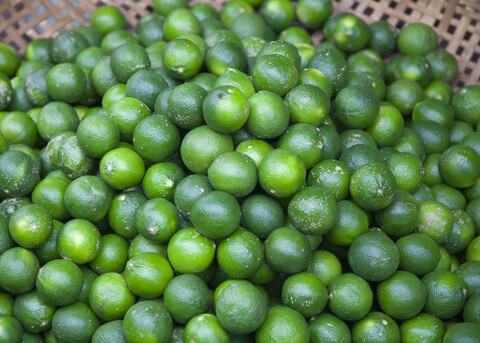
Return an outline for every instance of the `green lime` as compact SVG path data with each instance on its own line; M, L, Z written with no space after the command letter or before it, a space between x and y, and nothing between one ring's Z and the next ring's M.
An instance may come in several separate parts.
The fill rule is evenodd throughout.
M77 136L72 136L65 139L58 149L57 156L57 162L60 169L70 178L75 179L88 174L93 174L97 168L97 164L95 160L87 155L84 152L79 145ZM47 153L48 155L48 148Z
M36 281L36 288L40 296L51 305L58 306L65 306L74 302L80 294L84 280L81 269L74 263L63 259L56 259L47 263L39 270Z
M260 91L253 95L248 99L250 111L246 126L247 131L259 139L271 139L276 138L283 134L287 128L289 123L289 109L281 97L274 93L267 91Z
M144 194L148 199L157 198L163 198L172 201L174 197L175 190L180 181L185 177L185 172L177 164L169 162L161 162L154 165L147 169L142 183Z
M189 34L201 34L201 27L199 22L196 18L191 11L185 8L177 8L172 11L170 11L166 17L163 28L164 33L166 41L170 41L182 35Z
M261 343L269 343L292 342L305 343L309 342L309 329L306 321L300 313L295 310L285 306L278 305L270 307L264 322L256 332L255 337L256 342Z
M217 261L219 266L229 278L236 279L240 279L252 277L259 270L263 263L264 259L264 251L263 246L259 238L252 233L243 229L239 229L230 235L220 243L217 249Z
M291 117L291 121L295 123L306 123L317 126L323 123L330 110L329 96L319 87L309 84L303 84L292 89L287 95L285 99L289 109Z
M402 339L408 342L417 343L423 342L427 343L441 342L446 330L445 325L441 320L434 316L426 313L421 313L416 316L403 322L400 327Z
M213 191L215 192L210 192L197 200L193 205L190 216L192 223L198 232L207 237L213 239L223 238L229 235L239 227L241 214L240 207L236 199L231 195L222 191Z
M310 338L310 342L315 343L346 343L351 342L351 334L350 330L345 322L338 318L328 313L322 313L314 318L309 324Z
M130 307L125 316L123 323L124 334L128 342L135 343L145 342L146 343L154 342L165 343L169 342L173 331L173 324L170 315L163 305L156 301L141 301Z
M319 186L333 195L336 201L343 200L348 196L348 189L350 182L350 173L346 164L340 161L333 160L327 159L329 160L324 160L315 165L310 171L308 175L307 182L309 186Z
M334 315L343 320L358 320L364 317L369 312L372 305L373 297L372 291L368 283L360 277L354 274L348 273L337 276L333 279L328 286L329 296L329 309Z
M173 11L178 8L187 8L188 6L188 1L184 0L154 0L153 3L153 8L155 12L165 16L169 14Z
M75 31L63 31L53 39L51 47L51 53L53 61L57 63L64 63L69 62L73 63L76 57L80 52L89 47L89 44L86 38L81 34Z
M115 342L120 343L128 343L124 335L123 330L123 320L115 320L117 321L112 321L104 324L98 328L92 338L92 343L111 343Z
M100 46L102 40L104 35L98 28L91 26L81 26L77 28L76 27L75 31L83 35L86 39L90 46L96 47Z
M110 64L113 72L120 82L125 82L138 71L141 70L149 69L150 65L149 57L144 48L137 44L131 43L126 43L114 49L111 55Z
M420 136L416 131L409 127L405 127L402 132L402 135L398 141L393 146L394 149L400 152L405 152L410 153L416 156L422 160L424 160L426 153L426 147L424 142Z
M85 304L77 302L68 306L58 309L53 316L52 327L52 333L56 343L65 343L75 341L81 343L85 343L90 342L93 335L96 330L100 325L99 321L92 310Z
M354 342L359 341L364 341L373 343L380 342L400 342L401 335L400 334L400 330L396 322L389 316L381 312L370 312L369 314L355 324L352 329L352 337Z
M410 55L402 56L396 64L395 68L394 75L396 79L407 79L416 81L420 86L424 87L428 85L432 81L433 75L432 69L426 58L420 55L416 54L412 54Z
M425 286L418 277L411 273L404 271L397 271L387 279L378 284L377 291L377 299L382 310L387 314L398 320L403 320L411 318L418 314L423 308L425 304L427 296L427 291Z
M375 120L370 126L366 128L366 132L370 133L373 138L375 142L380 148L392 146L394 144L400 139L404 125L404 120L401 114L395 107L389 106L380 106L379 114Z
M348 86L341 90L336 97L334 105L336 115L340 122L349 128L365 128L373 124L378 116L380 107L378 99L373 92L367 89L354 86Z
M92 77L92 84L94 89L98 95L103 96L109 88L117 84L118 81L110 66L110 57L105 57L100 60L95 66L92 70L91 79Z
M368 25L360 18L352 14L344 16L338 20L332 33L332 39L335 45L343 51L350 53L358 51L365 47L369 42L371 34Z
M284 227L280 227L271 232L265 241L265 257L268 264L275 270L282 273L289 274L297 273L303 270L307 267L311 256L311 252L308 241L304 234L292 228Z
M141 235L137 235L131 242L128 250L128 254L129 258L133 258L141 254L149 252L160 254L161 256L166 257L167 255L167 247L166 245L149 240Z
M56 309L55 307L44 300L36 290L23 294L17 297L14 304L13 311L15 317L21 324L26 333L41 333L51 328L52 319Z
M93 260L100 250L100 234L95 225L88 221L83 219L74 219L67 222L59 231L57 237L57 243L58 251L61 257L69 261L79 264L87 263Z
M373 163L377 164L384 165L384 160L381 153L376 148L366 144L356 144L344 150L341 155L339 160L344 163L351 174L352 174L361 167L367 164Z
M38 259L35 256L31 251L20 247L14 247L7 250L0 255L0 285L4 290L14 294L18 294L25 293L34 288L37 273L40 267Z
M27 114L20 112L10 112L6 114L0 118L0 132L4 137L9 144L24 144L30 146L34 146L37 140L37 131L35 127L35 123Z
M465 145L457 145L451 147L444 151L439 161L439 171L445 183L453 187L461 188L465 188L473 185L480 175L480 157L473 148Z
M136 215L140 207L146 200L145 196L138 192L130 191L132 192L124 192L119 194L112 199L108 215L108 221L110 226L114 232L125 238L134 238L138 233L136 225Z
M17 319L10 315L0 315L0 339L6 342L13 343L22 343L24 334L20 323Z
M178 275L170 281L165 290L163 298L165 306L177 323L185 324L191 319L197 315L208 312L212 305L212 296L210 291L204 281L199 277L193 274Z
M169 260L175 270L180 273L198 273L207 269L212 263L215 256L215 243L208 238L200 234L192 227L177 231L169 241L167 251Z
M11 198L7 198L0 203L0 216L5 222L2 221L2 226L5 225L6 234L11 238L8 229L8 222L10 218L16 210L23 206L29 204L33 204L29 197L13 197ZM13 239L11 242L13 243ZM9 240L5 241L8 242Z
M410 116L411 113L416 104L423 99L423 91L420 85L416 81L412 80L403 79L399 79L390 84L387 88L385 99L387 101L394 105L401 113L405 117Z
M64 198L65 206L67 210L74 218L85 219L95 222L106 216L110 207L112 192L105 182L97 176L91 176L89 175L80 177L69 184L65 191Z
M102 157L100 164L100 173L104 181L113 188L123 190L139 184L144 176L145 170L144 162L136 152L127 148L118 148L110 151Z
M162 61L168 75L176 79L183 80L191 78L199 72L203 64L203 60L201 52L196 44L195 44L190 40L181 38L177 38L168 43L165 47L163 54Z
M433 80L424 90L425 99L434 99L443 101L449 103L453 94L453 91L451 86L445 82L437 80Z
M480 117L478 113L480 106L479 98L480 96L480 87L475 85L469 85L471 86L466 86L458 90L453 96L451 100L451 104L455 112L457 120L462 120L470 124L475 126L480 121Z
M38 166L32 158L25 153L15 150L10 150L0 155L0 195L2 198L7 197L14 197L25 196L31 193L40 180L40 175Z
M281 55L274 54L272 55L265 55L256 60L254 68L252 72L252 79L256 89L259 91L264 90L270 91L279 95L283 96L296 86L298 82L298 71L293 60Z
M190 217L190 212L192 208L195 201L202 196L207 193L212 191L213 189L209 182L207 177L203 175L198 174L194 174L186 177L180 181L175 189L174 194L174 198L175 204L177 208L181 214L188 218Z
M21 207L14 212L10 218L9 225L9 230L11 238L22 247L29 249L37 248L45 244L48 240L53 230L53 222L52 217L48 211L43 206L35 204L29 204Z
M342 200L337 203L338 214L336 223L332 230L330 230L325 236L333 243L340 246L348 246L360 235L368 230L369 226L369 219L365 211L353 202L348 200Z
M405 55L414 54L425 54L435 49L437 45L438 37L433 28L426 24L422 23L413 23L403 28L398 37L398 48L401 53Z
M304 316L308 318L316 315L320 313L326 305L328 300L328 293L327 289L321 281L314 275L307 273L300 273L288 277L282 287L282 300L285 305L296 310Z
M320 28L324 24L328 17L332 14L333 8L331 1L321 0L308 1L306 0L300 0L297 5L296 10L296 14L299 21L306 26L310 28Z
M287 28L291 26L295 18L295 9L292 4L288 1L284 0L268 0L263 2L259 11L260 14L263 18L268 26L272 28L276 31L280 31Z
M130 44L135 44L135 45L139 43L136 35L128 31L122 29L120 30L116 30L109 33L104 36L102 40L100 45L102 49L104 49L107 53L111 54L114 50L122 45L129 43Z
M216 156L228 151L233 151L233 143L231 137L225 134L219 133L205 125L197 127L186 134L180 146L182 160L190 171L201 174L206 174L208 169L212 163Z
M96 315L101 319L107 321L122 319L127 311L135 302L135 297L131 292L127 286L127 283L123 275L111 272L109 273L103 274L96 278L92 284L89 296L89 305Z
M52 62L51 55L51 46L52 38L41 38L40 39L36 39L30 42L27 46L25 53L25 60L29 61L34 60L39 60L47 62Z
M91 20L91 25L98 30L104 34L107 34L113 31L118 30L124 29L126 26L126 22L125 18L123 14L117 7L111 6L100 6L93 14Z
M466 342L470 341L473 342L477 341L480 334L480 325L473 323L457 323L449 327L443 338L444 343L462 342Z
M77 137L80 147L91 157L96 158L100 158L109 151L117 147L120 139L120 132L115 122L107 116L99 114L91 115L82 120L77 129Z
M211 314L201 314L196 316L189 321L185 327L184 340L200 343L216 342L221 343L226 343L230 342L230 337L228 332L223 328L215 315Z
M167 285L173 277L173 271L168 261L159 254L151 252L146 252L130 259L127 263L125 270L126 281L129 289L136 295L146 299L158 297L162 295Z
M258 168L265 155L274 148L268 143L262 140L258 139L248 139L238 144L235 151L239 152L251 158L255 164L258 170Z
M386 165L390 170L395 178L398 189L408 191L406 192L412 193L416 191L423 180L424 170L422 162L417 156L406 152L398 152L389 157L386 161Z
M275 229L283 226L285 215L281 206L274 198L259 194L255 194L246 198L243 202L241 208L242 215L241 218L241 225L261 238L265 238Z
M420 219L420 204L412 195L405 191L401 190L397 190L390 205L384 209L375 212L375 217L381 229L391 236L403 236L412 232L418 227Z
M396 244L400 255L400 262L399 269L407 271L419 276L426 274L434 270L440 259L440 249L433 239L423 234L417 233L414 233L404 236L397 240Z
M466 300L466 291L464 282L459 276L450 272L445 272L435 271L423 276L422 281L427 289L427 299L424 310L428 313L436 316L441 319L448 319L452 318L461 312Z
M241 90L233 86L220 86L207 95L203 103L203 113L205 121L210 128L222 133L228 133L239 130L247 121L249 114L249 105L248 100Z
M381 20L373 23L369 25L371 36L368 46L376 51L385 57L390 55L394 51L396 47L396 32L395 28L386 21Z
M385 165L375 163L367 163L355 171L352 176L350 186L350 192L354 201L360 206L368 210L380 210L387 207L392 202L394 194L396 190L396 182L394 176Z
M472 219L468 213L462 210L459 209L452 211L453 219L453 228L451 232L445 239L443 246L449 253L454 254L462 252L468 245L475 235L475 225Z
M147 201L139 208L136 217L136 226L140 234L144 237L159 243L166 243L179 228L179 216L177 210L173 204L167 200L162 198L155 198Z
M101 237L99 254L89 263L90 268L98 274L102 274L114 272L119 273L124 270L128 257L128 248L129 250L128 242L121 236L114 234L106 234Z
M268 193L279 198L284 198L293 195L302 185L305 180L306 175L305 166L300 157L294 153L284 149L275 149L266 154L259 166L259 182L263 189Z
M321 235L326 233L334 227L337 221L337 215L338 213L336 201L334 197L319 187L313 186L304 188L293 197L288 206L288 215L295 227L300 231L307 234Z

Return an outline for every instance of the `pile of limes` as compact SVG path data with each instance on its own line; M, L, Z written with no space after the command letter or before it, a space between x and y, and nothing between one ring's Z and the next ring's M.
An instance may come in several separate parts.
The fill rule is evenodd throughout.
M440 48L434 29L419 22L398 30L382 20L369 25L349 12L332 14L332 0L231 0L218 12L206 2L189 7L188 0L153 0L153 12L139 19L132 34L120 9L102 5L92 16L91 25L60 33L54 38L37 39L28 44L24 60L6 44L0 45L0 343L183 343L351 343L480 343L480 85L470 85L453 91L459 67L454 56ZM325 40L314 47L310 34L321 27Z

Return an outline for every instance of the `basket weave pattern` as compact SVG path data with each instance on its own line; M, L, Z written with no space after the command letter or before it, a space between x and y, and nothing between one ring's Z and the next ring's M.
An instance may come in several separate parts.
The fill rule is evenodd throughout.
M459 62L459 76L455 85L458 87L467 84L477 84L480 80L480 67L476 67L480 54L480 0L333 0L335 12L347 11L352 12L364 19L368 23L379 20L386 20L391 24L400 29L409 23L419 21L430 25L436 30L440 38L440 47L450 52L456 56ZM10 44L23 53L27 45L31 40L43 37L52 37L62 30L75 28L88 22L91 15L98 6L107 4L119 7L125 15L130 27L134 26L138 19L152 10L152 0L16 0L0 0L0 39L6 43ZM194 0L190 3L205 1L210 3L219 9L226 0ZM322 39L321 32L312 32L316 44Z

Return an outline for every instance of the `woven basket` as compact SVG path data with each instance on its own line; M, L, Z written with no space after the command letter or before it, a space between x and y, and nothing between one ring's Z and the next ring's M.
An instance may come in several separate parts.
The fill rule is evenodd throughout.
M466 84L478 84L480 79L480 67L476 67L480 54L480 0L333 0L335 12L349 11L361 17L368 23L379 20L386 20L394 26L399 29L412 22L422 22L434 27L440 38L440 46L456 56L459 63L459 76L455 86L460 87ZM109 4L119 7L124 13L130 28L134 26L138 19L152 10L152 0L16 0L0 0L0 38L23 53L29 41L42 37L53 37L62 29L71 29L87 23L94 10L100 5ZM227 0L203 0L209 2L218 9ZM321 32L312 32L315 43L319 42L322 38ZM202 0L192 0L192 4Z

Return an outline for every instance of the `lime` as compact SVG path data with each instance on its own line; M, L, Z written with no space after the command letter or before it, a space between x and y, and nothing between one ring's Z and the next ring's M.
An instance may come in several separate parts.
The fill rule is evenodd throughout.
M371 37L368 46L373 49L379 53L383 56L388 56L395 50L396 46L396 35L395 28L386 21L381 20L370 24L369 29L370 27Z
M336 115L340 122L349 128L365 128L373 124L379 113L380 108L378 100L374 93L367 89L354 86L348 86L341 90L336 97L334 105Z
M144 162L137 153L127 148L118 148L110 151L102 157L100 164L100 173L104 181L113 188L123 190L139 184L144 176L145 170Z
M384 209L375 212L375 217L381 229L391 236L403 236L412 232L418 227L420 219L420 204L412 195L405 191L401 190L397 190L390 205Z
M75 263L61 259L56 259L47 263L39 270L36 281L36 287L39 294L42 298L50 304L56 306L64 306L73 303L78 297L82 288L84 279L81 270Z
M221 325L218 320L216 316L212 314L201 314L196 316L189 321L185 327L184 340L200 343L216 342L221 343L226 343L230 342L229 334Z
M96 330L100 325L98 320L93 311L85 304L77 302L68 306L58 309L53 316L52 327L52 333L56 342L61 343L65 343L75 341L81 343L85 343L90 342L93 335Z
M252 233L242 229L237 230L220 243L217 249L217 261L219 266L229 278L236 279L240 279L252 277L259 270L263 263L264 259L264 250L261 241Z
M400 255L400 262L399 269L407 271L419 276L426 274L434 270L440 259L440 249L433 239L425 235L418 233L414 233L404 236L397 240L396 244Z
M437 45L438 37L433 28L423 23L414 23L405 27L400 33L398 37L398 48L401 53L405 55L414 54L425 54L435 49Z
M295 310L285 306L278 305L270 307L264 322L256 332L255 337L256 342L261 343L278 343L287 341L292 342L305 343L309 342L310 335L307 323L301 314Z
M115 320L117 321L112 321L104 324L98 328L92 338L92 343L109 343L114 342L123 343L127 343L126 339L123 332L123 320Z
M219 133L205 125L197 127L186 134L180 146L182 160L190 171L196 173L205 174L215 158L225 152L229 151L233 151L233 143L231 137L225 134Z
M338 318L328 313L322 313L313 319L309 324L310 338L310 342L315 343L346 343L351 342L351 334L350 330L345 322Z
M236 199L231 195L222 191L213 191L215 192L210 192L197 200L193 205L190 216L192 223L197 231L209 238L214 239L223 238L229 235L239 227L241 214L240 207Z
M298 71L293 60L281 55L273 54L271 55L265 55L256 60L254 68L252 72L252 79L256 89L259 91L264 90L270 91L279 95L283 96L296 86L298 82Z
M169 260L175 270L180 273L198 273L204 271L211 265L215 255L215 243L208 238L200 234L192 227L180 230L169 240L167 251Z
M300 0L296 8L296 13L299 21L306 26L310 28L320 28L324 24L327 19L332 13L333 9L331 1L321 0L310 1L304 0Z
M452 318L461 312L466 300L466 291L464 282L458 275L448 272L435 271L423 276L422 281L427 289L427 299L424 310L426 312L434 315L441 319L448 319Z
M128 243L125 239L118 235L114 234L106 234L101 237L101 246L98 254L89 264L90 268L98 274L101 274L113 272L119 273L123 271L127 262L128 248L129 248Z
M199 22L192 12L185 8L176 8L168 13L164 23L163 29L166 41L170 41L182 35L189 34L201 34L201 27Z
M192 274L178 275L170 281L164 292L164 303L166 308L177 323L185 324L191 319L197 315L205 313L211 308L212 296L210 291L204 281L199 277Z
M66 210L75 218L86 219L95 222L106 216L110 207L112 195L111 191L105 182L96 176L82 176L72 182L65 190L64 199Z
M352 337L354 342L359 341L365 341L374 343L377 342L400 342L401 335L400 334L400 330L396 322L389 316L381 312L370 312L369 314L355 324L352 329Z
M241 208L242 215L241 218L241 225L261 238L265 238L275 229L283 226L285 216L281 205L273 198L259 194L255 194L246 198L243 202Z
M370 39L370 31L368 25L360 18L352 14L349 14L338 19L332 33L332 39L335 45L342 50L349 53L359 51L367 45Z
M185 172L177 164L169 162L163 162L152 165L146 172L142 183L144 192L147 198L151 199L154 198L164 198L170 201L173 200L175 190L180 181L185 177Z
M443 341L444 343L463 342L461 341L469 342L467 341L475 342L478 338L480 334L480 325L473 323L456 323L447 329L447 331L444 336Z
M305 180L305 165L299 156L294 153L284 149L275 149L266 154L259 166L259 182L263 189L268 193L279 198L284 198L293 195L301 186Z
M220 86L210 93L208 94L203 103L203 114L206 122L209 127L221 133L228 133L239 130L247 121L249 113L249 105L248 100L239 89L233 86Z
M278 137L285 132L289 123L289 109L281 97L274 93L267 91L260 91L253 95L248 99L250 110L248 119L246 123L246 129L254 136L261 139L272 139Z
M469 85L471 86L466 86L458 90L453 96L451 100L451 104L456 114L456 118L459 120L462 120L472 125L476 125L480 120L480 116L478 115L478 111L480 107L480 102L478 101L480 94L480 87L475 85Z
M347 200L337 202L338 214L336 223L332 230L327 233L326 237L333 243L340 246L348 246L360 235L368 230L369 224L369 220L367 214L358 206L354 202Z
M127 286L127 283L122 275L115 273L105 273L96 278L91 287L89 298L89 305L96 315L103 320L108 321L119 319L122 319L126 312L135 303L135 296L130 291Z
M427 296L427 291L425 285L414 274L404 271L397 271L387 279L378 284L377 291L377 299L382 310L387 314L398 320L402 320L411 318L418 314L423 308L425 304Z
M287 274L292 274L300 272L308 265L311 254L308 241L302 233L294 229L286 227L280 227L271 232L265 241L265 258L269 265L276 271Z
M289 92L286 97L286 101L291 115L292 122L297 123L306 123L317 126L323 123L324 119L328 115L330 108L329 96L319 87L309 84L304 84L296 87Z
M193 77L199 72L203 64L203 59L200 51L197 45L190 40L187 39L177 38L167 44L163 52L163 64L166 70L167 74L176 79L183 80Z
M445 183L453 187L461 188L465 188L473 185L480 175L480 157L473 148L465 145L457 145L451 147L444 151L439 161L439 165L438 165L440 173Z
M117 7L111 6L101 6L94 12L92 16L91 21L92 26L96 28L105 35L111 32L116 30L120 30L125 28L126 24L125 18L123 14Z
M10 315L0 315L0 339L6 342L13 343L19 343L23 342L23 338L25 335L23 332L22 327L20 323L17 319Z
M441 320L434 316L426 313L421 313L416 316L403 322L400 327L402 339L408 342L426 342L430 343L437 342L441 342L446 330L445 325Z
M329 309L334 315L343 320L358 320L364 317L369 312L372 305L373 298L373 294L367 282L355 274L347 273L338 276L333 279L328 286L329 296Z
M155 198L145 202L138 210L136 217L136 226L140 234L149 239L159 243L166 243L179 228L179 217L176 207L170 202L162 198Z
M88 221L83 219L74 219L67 222L59 231L57 237L57 243L58 251L61 257L69 261L79 264L87 263L93 260L100 250L100 234L95 225Z
M239 152L247 156L252 159L258 169L259 166L265 155L273 149L271 145L263 140L257 139L248 139L243 141L236 147L235 151Z
M111 55L110 64L113 72L120 82L125 82L138 71L148 69L150 66L150 60L144 48L137 44L130 43L126 43L114 49Z
M392 202L394 194L396 190L396 183L393 175L386 166L376 163L367 163L355 171L352 176L350 184L350 192L354 201L360 206L368 210L380 210L388 206Z

